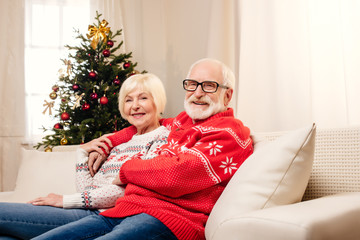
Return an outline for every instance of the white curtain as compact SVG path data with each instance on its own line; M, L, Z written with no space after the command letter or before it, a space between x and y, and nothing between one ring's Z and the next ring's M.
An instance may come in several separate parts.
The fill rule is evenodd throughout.
M296 1L276 0L272 1L260 0L243 0L239 6L240 26L239 72L238 105L238 116L258 131L285 130L296 128L311 122L315 122L321 127L360 125L360 112L358 108L360 101L360 70L358 66L360 58L360 2L356 0L302 0Z
M139 62L140 70L146 69L160 76L165 83L168 96L168 103L165 116L174 116L183 110L183 92L181 88L181 79L186 75L189 65L194 61L203 57L214 57L226 63L233 69L238 80L235 98L233 104L237 116L255 131L275 131L290 130L314 122L320 127L338 127L360 124L360 112L357 108L360 102L359 85L360 68L358 66L360 55L360 0L238 0L175 0L171 1L161 0L120 0L126 46L126 51L132 51L135 60Z
M25 123L24 117L25 113L24 104L24 38L24 4L23 0L15 0L11 1L0 1L0 26L1 31L0 38L0 125L0 191L11 190L14 186L17 173L17 166L20 159L19 153L20 145L25 133Z

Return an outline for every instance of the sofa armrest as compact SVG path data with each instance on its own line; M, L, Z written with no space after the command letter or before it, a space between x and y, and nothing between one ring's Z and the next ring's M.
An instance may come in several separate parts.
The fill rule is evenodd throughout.
M207 236L207 239L212 240L232 239L243 240L247 239L256 240L277 240L282 239L293 240L318 239L335 240L360 239L360 193L347 193L345 194L339 194L298 203L259 210L233 217L225 220L220 224L216 230L208 231L215 233L211 236Z
M35 198L48 195L49 193L66 194L76 193L75 184L75 168L77 155L77 151L50 152L50 153L33 150L29 150L21 149L21 154L22 158L16 182L16 186L13 192L3 192L4 196L0 196L0 202L27 202Z

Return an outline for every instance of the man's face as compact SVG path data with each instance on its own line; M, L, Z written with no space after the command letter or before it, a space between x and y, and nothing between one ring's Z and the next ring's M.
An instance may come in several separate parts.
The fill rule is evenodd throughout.
M218 89L215 93L207 93L203 91L200 84L194 92L187 91L185 97L184 106L187 113L192 119L197 120L205 119L215 114L226 110L232 94L232 89L224 89L220 87ZM201 62L194 67L188 77L190 79L195 80L200 83L204 81L214 81L220 84L224 83L223 82L223 77L221 67L217 64L213 62Z

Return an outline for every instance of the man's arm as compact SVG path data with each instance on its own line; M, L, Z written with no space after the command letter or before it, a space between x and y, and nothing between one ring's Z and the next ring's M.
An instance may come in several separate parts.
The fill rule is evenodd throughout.
M199 191L222 182L227 182L245 160L253 151L251 138L249 136L241 142L228 132L219 130L216 134L210 134L202 138L190 148L179 146L183 149L177 155L163 154L150 160L144 161L140 159L134 159L125 163L120 170L120 179L122 184L132 183L170 197L175 197ZM152 181L147 180L151 178L156 180Z

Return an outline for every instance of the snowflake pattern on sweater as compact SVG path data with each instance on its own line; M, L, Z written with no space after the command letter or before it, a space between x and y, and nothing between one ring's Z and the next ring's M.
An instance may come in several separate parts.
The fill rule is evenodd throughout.
M119 145L112 149L109 156L94 177L91 177L87 164L88 154L86 151L80 148L78 150L78 157L76 167L76 181L77 193L70 195L64 195L64 208L81 208L98 209L101 211L114 206L117 198L124 195L124 188L111 183L118 174L120 169L123 164L134 156L144 160L152 158L158 154L161 145L166 144L169 130L162 126L150 132L140 135L135 135L127 142Z
M253 151L252 139L250 137L250 130L234 117L232 109L228 110L201 121L194 122L185 112L180 113L175 119L166 119L161 121L164 126L169 126L171 130L168 139L168 143L162 146L158 156L148 161L143 161L139 158L126 162L120 170L120 180L127 185L124 197L118 199L115 207L100 214L109 217L124 217L140 213L146 213L155 217L165 224L180 240L195 239L205 239L204 230L207 219L215 203L235 172ZM108 138L115 144L117 139L116 134Z

